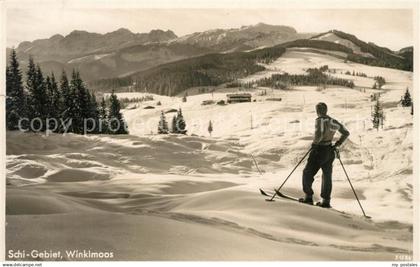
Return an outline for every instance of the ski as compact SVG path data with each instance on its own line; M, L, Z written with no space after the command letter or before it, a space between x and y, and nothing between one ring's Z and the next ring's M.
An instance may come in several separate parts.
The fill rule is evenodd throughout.
M322 207L315 204L313 204L313 205L300 202L298 198L292 197L284 194L276 189L273 190L275 191L277 196L290 200L295 201L299 203L304 204L311 206L322 208ZM343 214L348 214L343 211L337 210L331 207L332 208L326 208L324 209L330 210ZM365 218L370 219L372 218L369 216L364 216Z
M279 197L280 197L291 200L296 201L298 201L298 199L285 195L276 189L275 188L273 192L267 191L266 191L260 188L260 190L259 188L261 194L267 197L270 197L270 199L273 195L274 194Z
M299 202L300 201L296 198L286 195L282 193L276 189L274 189L274 190L278 196L283 198Z
M260 190L259 188L261 194L267 197L272 197L272 194L276 194L275 198L276 197L279 197L297 202L303 204L305 204L306 203L301 203L298 198L292 197L284 194L276 189L274 189L274 192L264 190L260 188ZM348 215L346 212L340 211L333 208L329 208L326 210L330 210L343 214ZM315 205L306 204L307 205L322 208L322 207ZM369 216L365 216L365 218L370 219L372 218ZM266 200L268 200L267 198Z
M273 191L264 190L260 188L259 190L261 194L262 195L268 198L264 199L267 201L275 201L274 198L279 198L278 197L277 194ZM273 196L274 194L274 197Z
M270 197L270 195L262 189L261 188L259 189L261 194L265 196Z

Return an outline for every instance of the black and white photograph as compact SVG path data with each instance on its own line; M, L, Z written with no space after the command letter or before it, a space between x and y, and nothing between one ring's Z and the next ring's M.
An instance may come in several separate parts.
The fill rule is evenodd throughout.
M161 6L145 1L7 1L1 1L3 50L2 61L2 128L4 168L4 244L2 254L6 262L43 261L370 261L407 262L419 261L418 230L419 215L418 134L418 2L366 1L367 7L349 3L341 7L337 1L290 5L269 1L219 2L212 8L210 1L167 3Z

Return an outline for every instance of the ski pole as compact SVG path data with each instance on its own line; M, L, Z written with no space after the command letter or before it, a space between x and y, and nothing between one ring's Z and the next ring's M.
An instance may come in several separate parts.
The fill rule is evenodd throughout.
M260 174L261 175L262 175L262 171L260 169L256 160L252 154L251 155L251 156L257 169Z
M273 200L277 193L276 192L276 191L280 191L280 190L296 169L303 161L310 152L312 149L312 147L311 147L302 158L294 168L284 181L277 190L273 193L272 197L268 200L266 201L273 201Z
M364 210L361 204L354 188L352 184L344 166L341 160L340 155L338 150L336 149L335 151L341 165L348 181L354 194L357 201L361 209L364 216L364 217L368 218L372 218L371 217L366 215Z

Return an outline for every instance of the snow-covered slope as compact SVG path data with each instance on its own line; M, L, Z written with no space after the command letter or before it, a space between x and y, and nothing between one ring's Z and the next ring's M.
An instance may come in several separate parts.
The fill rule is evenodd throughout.
M317 37L311 38L315 40L320 40L327 41L343 45L353 50L353 53L361 55L365 57L369 57L373 58L375 57L371 54L366 52L362 52L360 47L351 41L340 37L338 36L333 32L329 32L324 34Z
M251 80L278 72L301 73L307 68L326 65L335 70L335 76L354 80L356 89L332 87L322 90L312 87L297 87L283 92L260 87L250 90L256 102L224 105L200 105L205 100L226 100L226 94L238 89L219 90L213 93L187 96L187 102L182 102L180 97L154 96L154 101L132 104L123 112L131 130L129 136L42 136L35 134L7 133L7 148L8 189L7 198L7 249L34 246L47 249L55 247L93 247L99 250L114 250L117 259L278 259L395 260L395 254L412 254L413 161L413 122L410 110L396 105L406 88L412 88L412 73L345 62L336 55L319 54L300 49L292 49L262 72L244 79ZM307 206L281 199L269 204L258 192L259 186L269 190L279 185L311 145L315 116L314 106L319 100L328 103L330 115L343 122L352 134L342 148L342 160L365 210L373 219L364 219L339 163L335 162L332 206L344 213ZM189 136L156 135L160 111L182 108ZM377 92L370 89L375 75L383 76L387 83L380 92L386 118L383 129L374 130L370 121L371 106L370 95ZM292 196L301 196L301 165L282 190ZM367 77L350 76L343 73L353 71L366 73ZM319 194L321 174L317 174L314 191ZM264 173L259 175L251 156L255 158ZM118 97L139 97L141 93L124 93ZM214 131L210 137L207 128L211 119ZM167 113L167 121L171 121L173 113ZM153 105L156 109L143 109ZM266 89L267 95L260 95ZM269 101L278 98L283 101Z

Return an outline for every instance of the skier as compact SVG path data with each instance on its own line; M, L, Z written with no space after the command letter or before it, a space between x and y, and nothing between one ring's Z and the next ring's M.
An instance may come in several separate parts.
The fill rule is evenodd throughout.
M305 193L305 197L299 199L300 202L313 205L313 194L312 185L316 174L321 168L323 173L322 178L321 195L322 201L315 204L325 208L331 208L330 203L330 199L332 187L332 176L333 162L335 158L335 150L346 140L350 133L342 124L327 115L327 105L321 102L316 105L316 111L318 116L315 123L315 133L310 154L306 165L303 171L302 179L303 191ZM334 135L337 129L341 135L341 136L337 142L333 145L332 142Z

